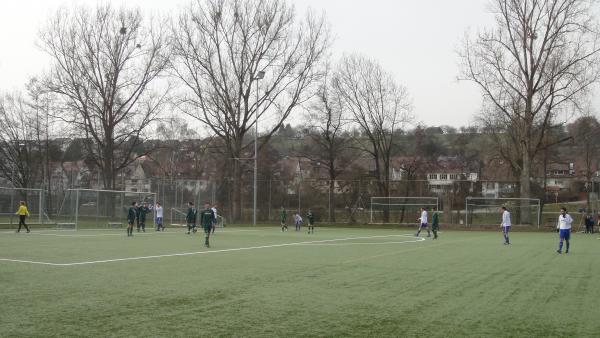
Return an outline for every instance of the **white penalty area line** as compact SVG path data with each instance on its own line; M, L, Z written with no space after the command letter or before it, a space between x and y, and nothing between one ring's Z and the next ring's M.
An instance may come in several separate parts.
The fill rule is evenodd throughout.
M400 241L371 242L356 242L334 243L315 243L299 244L302 245L325 246L338 246L361 245L385 245L394 244L413 243L418 242L425 241L425 238L418 237L414 238L414 235L383 235L379 236L374 236L368 237L369 239L376 238L402 237L409 237L414 239L410 240Z
M143 260L170 257L198 255L252 250L283 247L294 246L311 245L325 243L337 242L342 241L361 240L377 238L402 237L406 237L408 235L382 235L378 236L371 236L355 237L299 242L278 244L248 247L192 252L169 254L143 256L123 258L67 263L57 263L16 259L0 258L0 262L9 262L24 263L40 265L65 267L70 266L75 266L96 264L117 262ZM425 241L424 237L419 240L399 242L396 244L411 243Z

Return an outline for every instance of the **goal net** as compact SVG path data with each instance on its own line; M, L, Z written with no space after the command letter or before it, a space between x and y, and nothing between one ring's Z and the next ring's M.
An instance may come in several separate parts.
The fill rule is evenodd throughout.
M146 228L151 229L155 226L155 221L154 206L156 202L156 194L151 192L139 192L108 190L80 189L69 189L66 192L56 217L57 227L69 229L102 228L122 228L126 227L127 221L127 212L133 201L141 205L146 202L151 211L147 216L145 224Z
M511 223L517 225L519 224L540 225L541 207L540 199L520 198L494 198L472 197L467 197L465 204L465 223L467 226L472 225L500 225L501 221L501 207L506 207L511 215Z
M187 213L187 208L170 208L170 226L175 227L187 227L186 217ZM222 215L217 215L217 219L216 226L217 228L221 228L225 227L226 220ZM198 209L198 210L197 226L200 226L199 214L202 209Z
M416 219L420 216L420 211L423 207L430 211L434 208L439 209L439 199L436 197L371 197L370 206L370 224L409 224L416 223Z
M26 222L39 228L39 226L48 227L55 225L47 218L44 202L44 191L41 189L17 188L11 187L0 187L0 229L12 229L18 226L19 218L15 213L19 207L21 201L25 202L30 215Z

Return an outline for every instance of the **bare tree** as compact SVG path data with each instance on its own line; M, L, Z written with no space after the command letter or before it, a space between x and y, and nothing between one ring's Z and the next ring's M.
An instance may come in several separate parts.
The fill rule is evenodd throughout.
M518 152L521 159L512 163L520 179L520 196L528 199L531 195L531 179L533 162L543 146L547 129L559 119L560 114L577 107L599 75L600 37L592 12L593 1L584 0L491 0L491 6L496 19L495 28L480 32L475 38L466 38L459 54L462 65L461 78L472 81L482 89L485 104L489 107L483 113L496 115L497 125L509 133L512 151ZM528 208L523 207L521 221L528 222L530 213Z
M10 182L14 187L21 188L31 188L38 184L43 175L42 169L43 163L43 151L40 139L40 135L43 127L27 100L17 93L13 95L6 95L0 98L0 176Z
M593 191L593 178L598 168L598 160L600 153L600 123L597 118L591 115L581 117L571 124L567 125L567 129L570 135L574 140L577 151L577 155L581 157L585 168L576 174L582 174L585 180L586 192L587 209L591 210L590 192Z
M228 158L237 159L253 156L247 152L254 143L245 139L255 126L255 121L269 118L270 127L265 130L261 146L276 132L298 106L311 96L313 83L321 77L320 61L325 58L329 42L329 29L324 18L309 13L304 21L298 23L293 9L283 0L199 0L194 2L173 22L174 72L190 91L183 101L196 109L187 110L190 115L207 125L215 135L223 141ZM234 160L230 174L234 179L232 203L233 219L238 220L241 215L241 192L244 162ZM259 74L265 77L258 81Z
M406 88L396 83L391 74L385 72L379 64L374 61L361 56L353 55L342 58L333 80L337 95L339 95L344 109L350 112L368 140L368 144L363 144L363 149L371 155L375 163L375 177L377 181L378 193L382 196L389 196L390 190L390 175L392 151L397 131L403 124L408 121L411 108ZM383 219L387 222L389 218L389 212L385 210Z
M168 52L164 27L145 21L139 9L114 9L108 3L94 8L60 9L49 21L40 34L41 47L51 56L53 63L51 71L45 79L45 86L60 98L64 107L56 116L73 128L74 134L85 139L84 145L88 156L101 171L104 187L108 189L115 189L117 173L148 151L143 151L144 132L157 115L166 99L168 86L165 82L153 87L167 66Z
M325 77L317 93L314 103L310 106L306 126L310 144L304 144L298 155L319 163L319 165L327 170L329 181L328 185L329 221L335 223L336 180L353 161L356 157L354 156L353 138L346 128L349 123L348 118L344 115L340 98L332 87L329 77Z

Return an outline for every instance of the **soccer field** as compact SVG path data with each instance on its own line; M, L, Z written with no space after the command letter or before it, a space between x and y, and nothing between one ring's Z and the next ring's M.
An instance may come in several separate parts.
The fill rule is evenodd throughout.
M186 235L180 230L167 229L164 233L146 232L127 239L124 230L35 231L30 234L0 232L0 337L105 337L330 336L516 337L584 337L600 335L598 304L600 297L598 250L600 243L597 235L573 234L571 254L556 254L557 236L553 233L511 233L511 246L502 245L502 236L499 232L449 231L441 233L439 240L416 239L409 230L317 228L314 235L290 231L284 234L275 227L218 229L212 240L210 249L203 248L202 234Z

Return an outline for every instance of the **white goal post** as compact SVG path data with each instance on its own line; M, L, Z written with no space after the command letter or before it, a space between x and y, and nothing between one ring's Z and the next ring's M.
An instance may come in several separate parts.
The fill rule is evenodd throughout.
M30 216L28 223L36 225L51 224L51 223L46 216L46 208L44 204L44 190L40 189L7 187L0 187L0 226L7 226L12 227L19 223L18 218L15 214L21 201L25 202L29 212Z
M502 206L506 207L511 214L511 220L513 224L530 224L539 226L541 218L541 200L534 198L504 198L476 197L468 196L465 201L465 225L495 225L501 223L501 215L500 210ZM523 211L524 207L528 211ZM527 219L522 219L524 217Z
M432 209L434 208L439 210L439 197L411 197L371 197L370 206L370 224L390 224L413 223L418 216L421 208ZM384 220L384 215L387 210L388 220Z
M155 225L155 211L154 206L157 200L157 194L152 192L144 192L124 191L97 189L67 189L56 218L57 227L68 229L93 228L122 228L126 226L127 211L133 202L138 202L138 204L147 203L151 211L146 220L146 226L152 229Z

